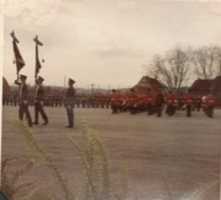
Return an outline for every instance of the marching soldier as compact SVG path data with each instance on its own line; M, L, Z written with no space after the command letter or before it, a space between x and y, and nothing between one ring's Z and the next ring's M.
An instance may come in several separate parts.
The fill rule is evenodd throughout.
M152 115L154 113L153 104L154 100L153 102L153 96L152 93L151 95L149 91L145 96L145 98L146 110L148 115Z
M185 103L186 115L187 117L191 117L192 116L193 106L193 98L189 91L188 92L185 96L184 99Z
M165 103L163 94L160 92L156 95L156 98L155 103L157 114L157 116L160 117L162 116L162 112L164 104Z
M42 117L42 118L44 121L43 125L47 125L48 123L48 118L45 112L43 107L44 105L44 89L43 85L44 77L43 79L40 75L36 80L36 84L35 99L35 123L33 123L37 125L39 122L39 113Z
M166 108L166 114L169 116L171 116L175 114L177 109L177 105L178 101L177 103L177 98L175 94L171 91L169 91L169 92L165 99L166 99L166 103L167 107Z
M122 104L121 100L121 96L118 92L117 90L113 89L112 91L111 100L111 104L112 114L115 114L119 112L120 110L121 104Z
M68 83L69 85L68 89L66 90L65 99L65 105L67 113L68 122L68 126L65 127L69 128L73 128L74 126L74 108L76 93L76 91L74 87L75 82L74 80L70 78Z
M136 92L134 88L131 88L128 95L128 101L127 99L128 104L128 108L131 114L136 114L137 110L136 102L137 100L137 96Z
M199 97L198 95L195 99L195 106L198 112L201 110L202 103L200 95Z
M32 121L31 116L29 110L28 93L28 87L26 83L27 76L23 75L20 75L20 82L19 80L15 80L15 85L16 83L19 87L19 119L22 120L23 120L24 114L26 115L26 118L28 122L29 127L32 127Z

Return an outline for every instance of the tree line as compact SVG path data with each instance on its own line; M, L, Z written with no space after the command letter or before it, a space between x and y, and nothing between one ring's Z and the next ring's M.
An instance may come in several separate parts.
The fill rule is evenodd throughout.
M162 83L169 89L179 90L184 87L188 86L190 82L196 79L212 79L216 77L221 75L221 47L217 46L204 46L199 48L194 48L190 47L186 48L177 47L168 51L164 54L160 54L153 56L150 63L147 67L147 75L158 80Z

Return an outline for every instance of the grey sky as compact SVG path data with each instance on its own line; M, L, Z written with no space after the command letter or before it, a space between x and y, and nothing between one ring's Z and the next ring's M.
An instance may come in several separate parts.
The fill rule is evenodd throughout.
M92 83L101 87L121 87L130 86L136 83L144 73L143 64L147 64L154 54L163 52L178 45L181 46L196 46L212 44L221 45L221 3L209 1L175 1L163 0L159 1L135 0L5 0L6 15L5 20L5 61L4 74L11 83L15 77L15 67L12 63L13 58L11 40L9 34L12 29L16 30L17 35L21 42L20 47L27 65L21 72L33 77L34 66L34 44L32 39L37 32L45 45L40 50L40 54L46 61L42 69L41 73L46 79L48 84L63 85L65 75L70 76L77 80L78 86L83 87L87 87ZM28 80L33 83L33 78Z

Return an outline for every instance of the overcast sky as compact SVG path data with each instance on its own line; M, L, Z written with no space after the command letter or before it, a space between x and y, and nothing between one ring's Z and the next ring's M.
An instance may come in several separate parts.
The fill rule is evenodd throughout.
M20 42L19 46L24 58L26 62L26 67L20 72L29 75L29 82L33 83L34 63L34 45L33 38L37 33L44 44L40 49L40 56L46 60L40 74L46 78L45 84L49 84L64 85L64 77L72 77L77 80L77 85L81 87L88 87L92 83L99 87L124 87L134 85L141 77L145 71L143 65L148 63L154 54L158 53L162 53L177 46L197 46L213 44L221 45L221 3L203 0L199 1L194 0L180 1L163 0L159 1L135 0L5 0L5 27L4 32L5 36L4 53L4 74L11 83L15 78L15 65L12 64L13 56L11 40L9 34L11 30L15 30Z

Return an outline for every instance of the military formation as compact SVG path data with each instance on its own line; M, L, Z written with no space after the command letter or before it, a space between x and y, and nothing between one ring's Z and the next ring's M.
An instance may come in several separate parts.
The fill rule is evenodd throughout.
M171 91L166 92L154 91L150 90L144 93L137 92L133 87L129 92L123 93L116 90L112 90L111 107L113 115L114 114L125 112L128 112L132 114L136 114L141 112L145 112L149 115L155 115L161 117L164 113L169 116L173 116L178 111L184 111L187 117L191 117L194 111L200 112L202 110L208 117L212 118L214 115L214 109L216 105L216 100L214 96L210 94L203 96L195 96L188 92L185 94L180 94L178 95Z
M24 121L24 116L30 128L34 125L39 125L40 116L45 127L49 122L49 118L45 110L45 106L51 106L53 107L64 106L67 114L67 128L74 128L75 125L74 120L74 107L83 108L111 108L113 114L128 112L132 114L136 114L141 112L145 112L149 115L155 115L160 117L164 114L171 116L175 115L178 110L185 111L187 117L191 117L194 111L200 112L202 110L207 116L212 118L214 114L214 109L216 105L216 98L212 95L198 96L194 96L189 92L179 95L171 91L163 92L159 90L154 90L148 89L144 92L137 91L135 87L127 91L122 91L113 89L111 95L107 94L76 95L75 82L71 77L68 81L68 86L64 91L60 92L56 95L50 95L50 93L45 90L44 79L39 73L42 66L39 56L39 46L43 46L43 43L39 40L37 35L34 39L35 45L35 70L34 74L35 80L34 86L31 91L27 84L27 76L23 74L19 74L21 70L25 65L24 60L19 50L18 45L19 41L16 37L14 32L11 33L14 54L15 58L14 62L16 65L16 72L17 78L14 83L18 86L17 90L9 96L3 97L3 105L11 105L18 106L18 114L19 120ZM34 120L32 117L29 107L34 106Z
M83 94L78 91L77 93L76 93L74 106L77 108L99 108L106 109L110 108L111 96L109 93L105 94L92 94L94 95L88 94ZM44 90L46 94L44 96L44 106L53 108L60 107L64 107L65 103L64 94L64 88L62 88L62 90L58 92L48 92L46 85ZM11 94L4 94L3 99L3 105L6 106L17 106L19 97L18 95L18 91L19 90L15 89L14 90L9 93ZM29 95L28 97L30 106L34 106L34 99L35 91L34 93L35 88L31 87L29 87ZM55 94L50 94L52 93L57 93Z

